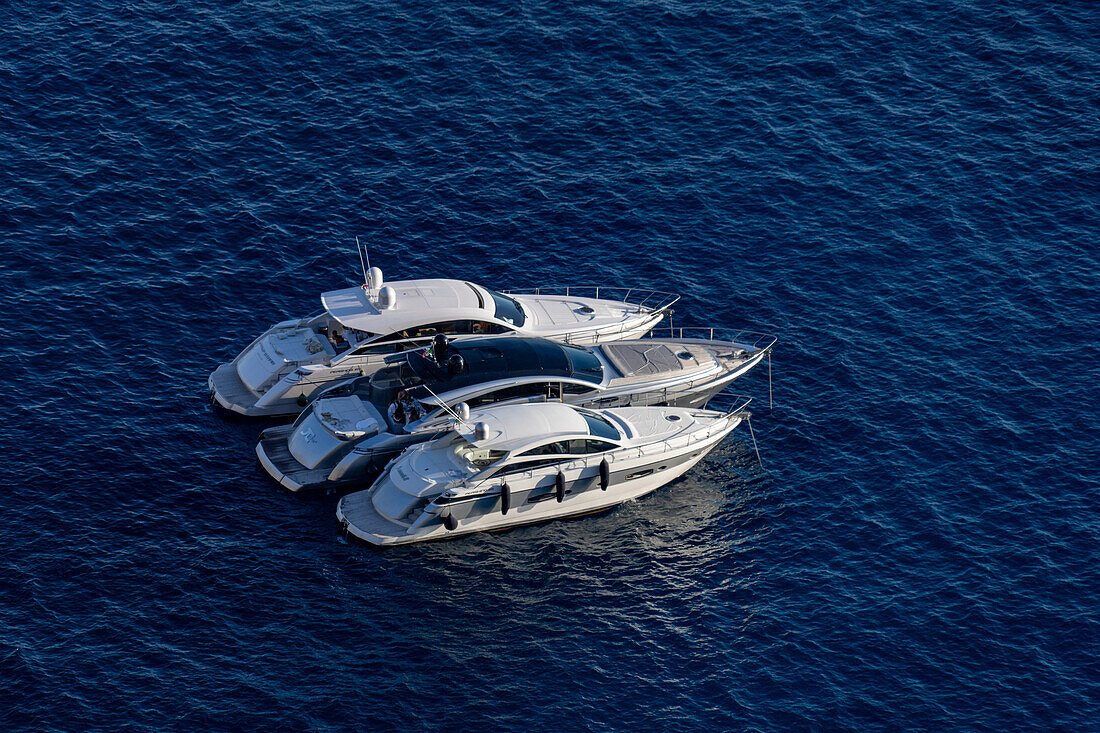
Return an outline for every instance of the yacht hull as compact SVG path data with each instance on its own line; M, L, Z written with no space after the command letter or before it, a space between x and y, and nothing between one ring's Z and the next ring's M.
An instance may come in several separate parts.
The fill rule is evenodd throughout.
M711 366L705 371L683 372L669 371L639 376L629 371L629 364L614 362L623 374L608 382L603 393L590 396L566 396L566 403L597 408L653 405L695 408L704 406L716 395L763 360L771 346L750 352L751 345L708 339L649 338L638 340L624 340L603 347L605 354L612 349L637 351L644 356L647 349L664 347L676 352L694 348L707 354ZM266 460L260 451L282 455L286 451L279 445L256 446L263 467L280 483L295 491L304 488L332 488L370 479L395 455L407 446L432 437L426 434L419 436L406 436L390 450L368 450L358 445L332 466L328 476L306 469L289 457L285 460Z
M330 363L316 364L300 367L292 360L281 367L273 382L257 387L260 392L249 387L238 372L238 363L264 339L287 329L286 323L292 323L299 331L301 320L278 324L267 331L232 361L219 365L207 380L212 402L223 409L241 416L261 418L291 417L300 413L313 395L323 389L353 377L368 376L382 368L391 354L350 355ZM640 313L627 319L625 323L563 331L534 332L520 335L536 335L571 344L583 346L640 338L650 332L664 317L664 311Z
M347 495L338 503L337 516L344 533L372 545L387 546L455 538L479 532L487 532L602 512L625 502L643 497L682 476L704 458L742 421L739 415L724 416L725 424L699 438L693 437L678 447L657 455L643 453L630 457L640 449L631 448L616 456L610 472L610 486L605 490L601 488L599 464L594 462L569 477L563 498L558 502L553 480L543 481L520 492L513 490L511 497L512 507L507 514L502 513L498 481L477 498L441 510L427 521L407 523L396 522L379 513L373 503L373 494L381 488L387 479L386 473L368 490ZM453 528L448 529L447 515L453 518Z

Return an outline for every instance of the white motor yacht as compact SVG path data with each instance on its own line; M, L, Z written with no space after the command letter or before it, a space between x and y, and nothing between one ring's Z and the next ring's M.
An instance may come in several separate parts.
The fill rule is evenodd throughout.
M347 495L338 502L337 518L346 533L374 545L393 545L427 541L593 513L648 494L690 470L746 417L747 398L737 398L729 409L718 410L652 406L595 410L557 403L497 406L476 411L443 436L411 447L394 459L369 489Z
M585 348L542 339L513 336L474 337L446 344L442 357L432 357L434 349L405 352L398 363L387 366L370 377L362 377L322 391L293 424L264 430L255 451L261 464L272 477L290 490L336 486L364 480L382 468L395 454L450 427L457 412L497 404L552 401L595 407L662 405L698 407L763 360L776 337L744 331L727 338L644 339L621 341ZM389 417L387 409L400 389L407 389L416 418L400 425Z
M678 297L653 291L600 287L563 289L562 293L534 292L503 294L466 281L438 279L408 280L384 284L380 268L372 268L365 285L323 293L324 313L308 318L287 320L272 326L231 361L220 365L208 378L212 402L227 410L246 416L263 417L298 414L318 389L353 377L373 374L384 362L385 357L425 344L436 332L449 335L514 333L548 338L576 344L591 344L642 337L658 323Z

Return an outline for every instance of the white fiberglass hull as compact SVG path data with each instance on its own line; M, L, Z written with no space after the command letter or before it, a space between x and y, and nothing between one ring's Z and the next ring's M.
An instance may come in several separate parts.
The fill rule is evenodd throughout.
M386 546L454 538L473 533L499 530L599 512L648 494L681 476L692 468L726 437L743 419L738 415L729 415L719 419L723 422L700 440L697 432L671 442L683 444L673 448L664 442L665 450L657 454L647 447L619 450L612 465L610 486L602 490L598 461L594 461L568 479L564 497L559 502L552 486L544 485L524 491L513 490L508 513L503 513L499 493L500 481L490 482L498 491L494 494L490 485L476 500L478 506L464 510L458 506L445 509L427 522L406 524L393 521L380 514L373 504L373 494L389 479L386 473L368 490L347 495L338 504L337 517L343 529L350 535L373 545ZM448 511L456 516L454 529L448 529L442 519Z
M650 357L649 347L664 346L682 354L689 348L705 351L710 356L691 362L705 365L691 370L654 371L640 378L627 371L607 382L604 391L587 395L566 395L564 401L571 404L604 408L613 407L659 405L696 408L704 405L732 382L756 366L768 353L767 348L748 351L752 346L713 340L659 338L623 341L605 345L602 352L604 359L613 348L640 351L648 365ZM275 480L294 491L304 488L331 488L368 479L408 445L429 439L430 434L408 436L402 441L376 449L361 448L358 444L339 461L333 464L328 474L308 469L287 457L285 448L274 441L261 441L256 450L262 464ZM455 405L456 397L448 402ZM618 365L624 371L628 366Z
M277 417L298 415L317 391L351 378L371 375L384 366L386 357L392 356L392 351L375 354L346 354L327 361L322 353L310 364L301 364L291 358L280 364L269 362L268 367L273 370L273 376L253 387L241 377L242 362L248 360L266 338L275 336L290 329L305 334L306 339L321 342L311 337L301 325L304 320L277 324L254 341L232 361L219 365L207 380L212 401L227 411L248 417ZM664 311L642 311L624 318L621 322L562 330L521 329L519 335L540 336L577 345L589 345L640 338L651 331L664 317Z

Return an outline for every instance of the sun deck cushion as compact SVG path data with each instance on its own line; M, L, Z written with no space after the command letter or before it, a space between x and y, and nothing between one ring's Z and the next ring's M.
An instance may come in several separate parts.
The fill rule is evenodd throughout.
M603 344L603 350L614 367L625 376L636 376L666 372L676 372L684 369L686 365L694 366L696 363L694 359L687 361L680 359L672 349L663 344L613 344Z
M319 399L314 408L315 412L330 429L340 432L348 432L368 430L372 429L377 430L377 423L361 399L353 396L346 397L324 398Z

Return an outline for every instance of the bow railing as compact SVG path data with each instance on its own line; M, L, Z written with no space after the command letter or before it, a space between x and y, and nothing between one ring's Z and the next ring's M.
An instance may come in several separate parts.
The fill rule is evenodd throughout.
M578 285L576 286L554 286L523 289L505 290L500 292L509 295L546 295L609 300L656 312L666 311L681 298L678 294L641 288L613 287L590 285Z
M732 331L720 328L702 327L686 327L674 326L670 321L668 329L662 327L651 332L648 338L664 338L681 339L688 341L718 341L731 343L750 352L754 352L769 349L776 343L778 337L766 333L750 330L742 330Z

